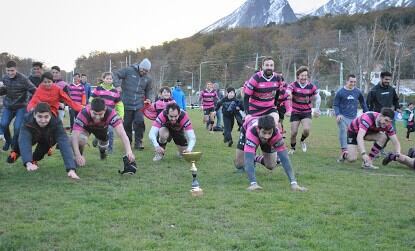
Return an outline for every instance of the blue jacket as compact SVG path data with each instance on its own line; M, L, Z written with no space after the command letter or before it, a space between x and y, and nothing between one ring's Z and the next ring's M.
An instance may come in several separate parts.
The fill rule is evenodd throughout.
M173 89L172 96L172 97L182 110L186 110L186 99L185 94L182 89L178 86L177 86Z
M352 119L356 117L359 103L364 112L368 112L368 108L366 104L363 96L361 92L358 88L353 88L352 90L348 90L343 87L338 90L335 96L334 103L333 104L336 116L341 115L347 118Z

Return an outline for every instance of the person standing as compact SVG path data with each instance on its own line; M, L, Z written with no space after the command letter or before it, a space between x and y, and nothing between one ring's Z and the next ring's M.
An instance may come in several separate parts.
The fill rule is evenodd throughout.
M82 85L84 86L86 99L86 104L88 104L91 96L92 94L92 88L90 83L88 83L87 79L87 75L85 74L81 74L81 80L80 80Z
M367 104L369 111L380 112L382 108L386 107L391 108L395 110L399 109L399 98L395 90L390 84L393 75L389 72L381 72L381 82L372 88L369 92L367 98Z
M62 80L61 71L60 67L58 66L54 66L51 68L51 72L53 76L53 82L69 96L69 84ZM65 104L61 102L59 105L59 109L58 111L60 120L63 121L65 114Z
M3 102L3 112L0 124L0 139L7 142L3 148L6 152L10 146L12 147L17 144L19 133L19 131L26 113L26 108L28 101L28 95L33 95L36 89L36 88L27 77L17 71L17 65L15 61L9 61L6 65L6 75L2 79L3 84L0 88L0 95L5 95ZM14 123L13 137L10 135L9 126L14 117L15 118Z
M32 72L30 76L29 75L29 80L37 87L40 85L41 81L41 76L43 73L43 64L40 62L33 62L32 65Z
M151 68L151 63L149 59L145 58L139 63L134 64L128 67L121 69L114 74L114 86L121 89L121 96L124 107L124 120L123 124L130 142L133 143L132 135L134 129L134 148L138 150L143 150L144 148L142 141L145 130L144 117L142 110L144 106L144 102L149 103L154 99L152 80L148 75Z
M173 89L172 96L176 103L179 105L180 109L186 111L186 96L182 89L182 84L180 80L178 80L177 79L175 88Z
M206 89L200 92L199 97L199 101L202 105L202 109L204 114L204 123L206 123L207 130L213 133L214 122L216 113L215 110L215 104L218 99L217 93L213 88L213 83L209 81L206 84Z
M357 117L357 113L359 103L364 113L368 111L363 95L359 89L355 87L356 85L356 75L351 74L347 77L347 81L343 88L339 89L336 93L333 104L338 128L339 135L339 139L341 150L341 156L340 160L344 159L343 155L347 154L347 129L351 122Z
M408 106L403 112L402 118L403 122L405 128L407 128L406 139L408 141L410 141L409 134L414 131L414 121L415 119L414 114L415 112L413 103L409 103Z
M86 105L86 100L85 89L80 80L80 74L75 72L73 80L73 83L69 85L69 94L72 100L81 105L84 106ZM74 124L74 121L78 114L78 112L71 108L69 111L70 117L70 123L71 131Z

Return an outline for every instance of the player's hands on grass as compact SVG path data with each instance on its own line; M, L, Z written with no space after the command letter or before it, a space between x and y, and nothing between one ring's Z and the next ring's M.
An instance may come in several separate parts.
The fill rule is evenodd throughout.
M156 152L160 154L164 154L165 150L165 149L160 146L157 146L155 149Z
M36 171L39 167L37 165L30 162L29 161L26 165L27 172L28 171Z
M80 179L78 175L76 174L75 170L70 170L67 174L67 175L69 178L78 180Z
M85 162L86 162L84 157L81 155L77 155L79 156L75 156L75 160L77 165L81 167L84 166L85 166Z
M366 154L365 153L362 157L363 160L366 165L371 165L372 163L372 159Z

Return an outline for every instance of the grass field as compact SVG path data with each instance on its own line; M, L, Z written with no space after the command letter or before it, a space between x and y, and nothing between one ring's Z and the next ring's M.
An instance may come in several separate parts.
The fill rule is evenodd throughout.
M87 151L87 166L77 171L82 180L77 182L67 179L59 152L40 162L40 169L35 173L28 173L20 162L10 165L5 163L6 153L0 153L0 250L266 250L415 250L415 172L395 163L376 171L365 171L360 168L361 162L350 164L339 164L335 162L339 154L335 119L324 117L314 120L308 153L298 152L291 158L299 183L310 189L307 193L295 193L290 191L287 178L281 167L271 172L257 165L257 180L264 190L259 192L247 192L248 182L245 175L234 173L233 163L234 149L226 147L221 133L208 134L201 124L201 114L192 110L191 115L197 137L195 150L203 152L202 161L198 163L200 183L205 193L203 197L195 198L190 195L191 176L188 163L176 157L176 148L170 143L164 161L156 164L152 162L153 150L146 136L144 152L135 151L139 168L136 176L120 176L117 171L122 165L120 144L118 139L115 152L104 161L99 160L98 150L91 147ZM407 151L409 144L403 140L403 127L399 125L403 151ZM374 163L380 166L380 159ZM234 132L234 142L238 133Z

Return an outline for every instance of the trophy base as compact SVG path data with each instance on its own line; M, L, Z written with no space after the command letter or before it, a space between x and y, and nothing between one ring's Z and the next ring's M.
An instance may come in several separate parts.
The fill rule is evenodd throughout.
M203 194L203 190L199 187L194 187L194 189L193 187L191 191L190 189L190 191L192 195L192 196L197 197L202 196Z

